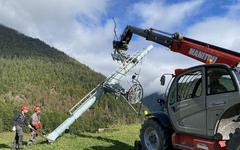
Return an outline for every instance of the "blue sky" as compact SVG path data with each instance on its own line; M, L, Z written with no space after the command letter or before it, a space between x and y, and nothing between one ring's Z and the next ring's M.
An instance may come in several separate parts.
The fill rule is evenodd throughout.
M180 4L184 2L189 2L189 0L136 0L125 0L123 1L113 1L108 8L108 12L105 17L101 18L103 19L102 21L112 17L119 18L121 23L120 22L120 27L125 24L141 24L141 19L137 16L132 16L125 12L130 12L134 5L141 3L148 4L152 2L161 2L165 4L163 5L170 6L171 6L175 4ZM239 5L239 1L237 0L204 0L201 6L193 12L194 14L189 16L189 18L184 20L180 26L179 28L183 30L188 26L195 23L199 22L199 21L209 17L222 16L226 15L227 10L228 11L229 7L231 7L235 5Z
M15 29L27 35L40 39L64 52L77 60L106 75L110 74L120 65L112 61L111 54L112 50L113 30L114 25L112 19L113 16L117 23L117 30L119 36L127 24L129 24L143 28L148 28L150 27L172 33L179 32L189 37L237 51L240 51L240 30L239 26L240 22L240 0L87 0L43 0L39 1L25 0L0 0L0 23ZM177 68L185 68L200 64L199 62L178 54L169 51L160 45L154 44L155 48L144 60L141 66L141 74L140 79L143 85L146 94L153 92L163 92L164 88L159 86L159 77L164 73L171 73ZM150 42L135 36L129 47L129 52L133 52L139 49L146 47ZM135 71L140 68L139 66Z

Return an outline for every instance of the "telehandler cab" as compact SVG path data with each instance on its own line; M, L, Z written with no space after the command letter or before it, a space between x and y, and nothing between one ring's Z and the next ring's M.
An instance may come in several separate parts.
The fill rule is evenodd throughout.
M174 149L189 150L240 150L240 95L239 91L240 87L240 75L238 65L240 61L240 53L229 50L182 36L178 33L171 34L153 29L143 29L132 26L127 26L124 31L119 40L113 42L113 47L117 52L126 51L129 43L133 34L141 36L147 40L155 42L167 47L172 51L182 54L205 63L205 64L183 70L175 70L174 78L168 91L166 103L167 112L161 112L149 114L142 125L140 132L140 142L136 142L136 149L153 150L170 150ZM166 77L162 77L161 83L164 84Z

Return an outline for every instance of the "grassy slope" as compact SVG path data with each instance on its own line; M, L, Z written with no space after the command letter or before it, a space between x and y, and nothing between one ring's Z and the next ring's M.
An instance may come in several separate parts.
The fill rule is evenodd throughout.
M139 124L137 125L127 125L129 126L124 125L111 127L115 130L113 131L107 131L99 133L81 133L83 134L75 135L65 134L61 137L54 143L50 145L40 143L44 140L40 137L38 137L38 144L30 147L26 147L26 149L37 150L49 149L50 150L60 150L58 149L65 150L129 150L133 149L133 145L135 140L138 139L138 138L140 126ZM0 141L0 149L8 149L10 148L12 139L14 135L14 133L6 132L4 133L0 133L1 140ZM25 135L25 137L24 141L27 141L29 135Z
M9 28L0 25L0 109L0 123L0 132L11 130L11 121L14 111L24 104L32 106L36 103L40 103L42 106L42 119L44 130L50 131L57 127L67 116L67 111L87 93L93 89L97 85L102 82L105 78L102 74L95 72L87 66L76 61L60 51L50 46L38 39L34 39ZM131 123L135 121L136 116L127 104L119 100L115 100L111 95L105 95L78 120L71 127L71 132L84 131L94 131L99 128L106 127L109 125L117 123ZM28 100L26 103L24 100L25 96Z

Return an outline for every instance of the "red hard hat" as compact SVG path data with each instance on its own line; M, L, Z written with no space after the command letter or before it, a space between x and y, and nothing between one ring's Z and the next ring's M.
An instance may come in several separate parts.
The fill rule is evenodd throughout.
M23 111L24 110L29 110L29 107L25 105L23 106L21 106L21 110Z
M38 102L37 105L36 103L34 107L41 107L41 106Z
M35 105L34 108L35 113L36 112L41 111L41 109L40 105Z

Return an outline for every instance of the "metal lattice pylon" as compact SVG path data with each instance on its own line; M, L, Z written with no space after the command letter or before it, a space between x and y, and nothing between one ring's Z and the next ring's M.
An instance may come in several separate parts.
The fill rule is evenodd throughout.
M105 79L102 83L98 85L84 97L76 104L72 107L69 111L70 116L61 124L53 131L49 134L47 135L47 139L51 142L55 141L66 129L69 129L70 125L71 125L86 111L104 94L105 91L106 93L105 86L114 88L114 85L119 84L120 81L130 70L131 69L142 60L142 58L152 50L153 46L149 44L149 46L141 51L137 52L136 54L129 58L124 62L123 66L118 69L111 75Z

